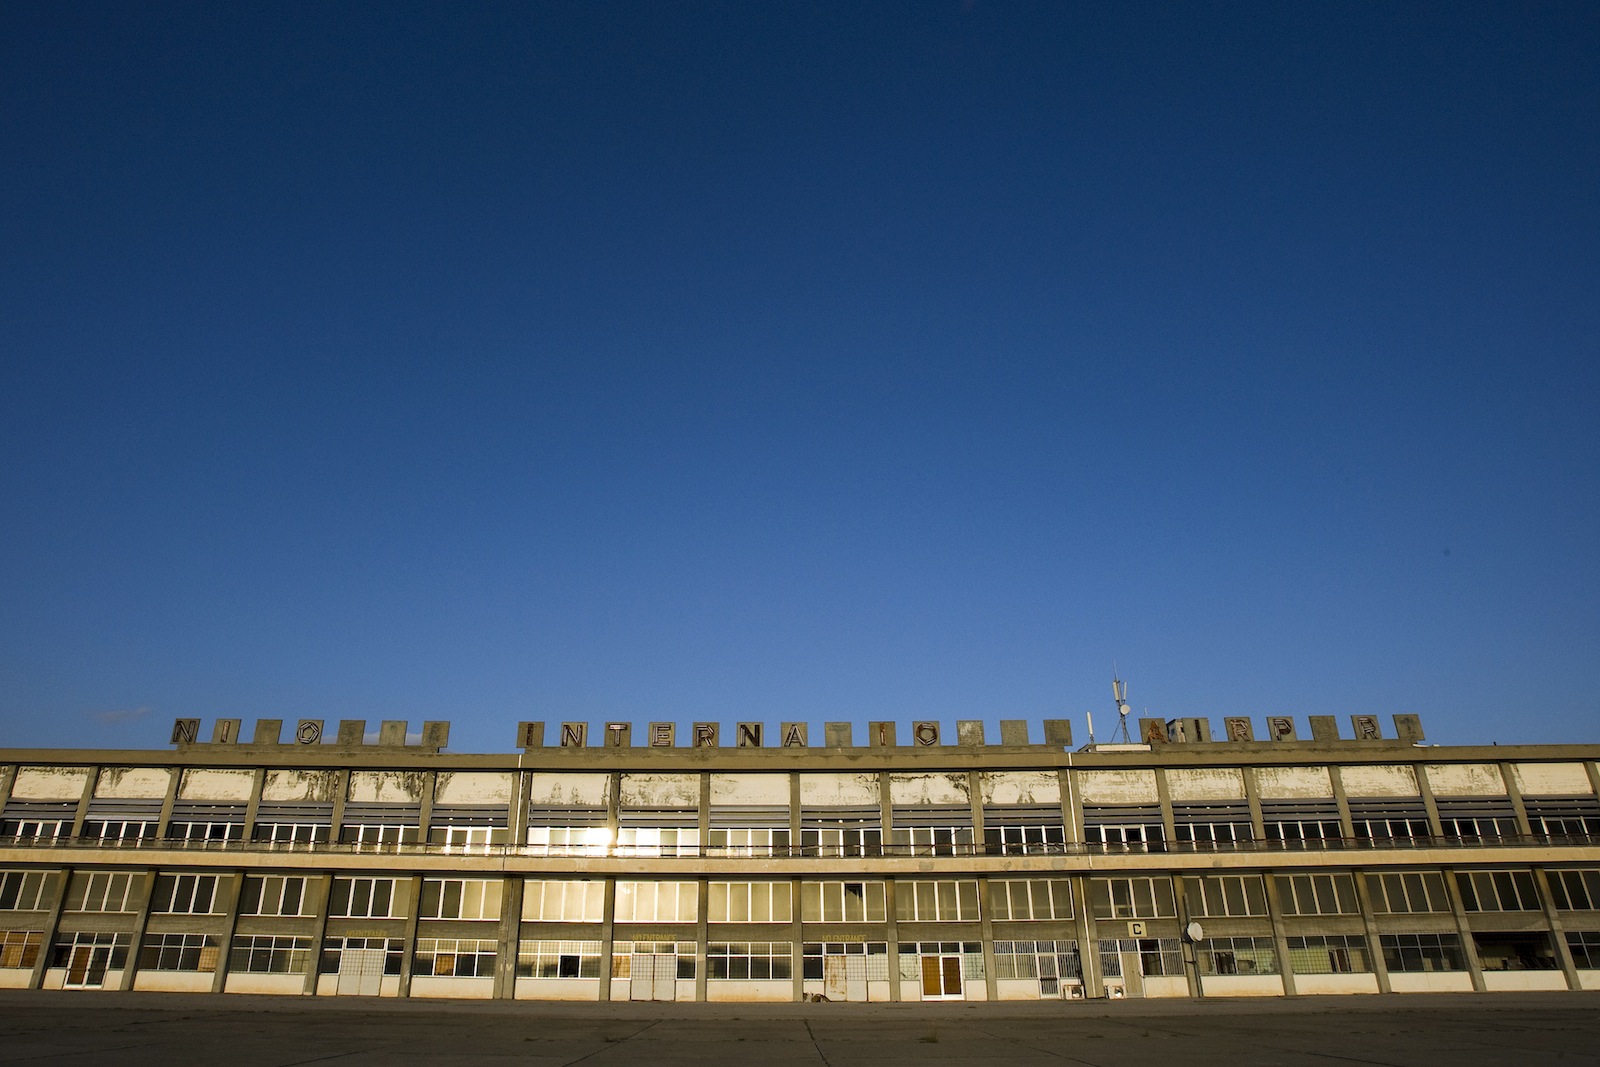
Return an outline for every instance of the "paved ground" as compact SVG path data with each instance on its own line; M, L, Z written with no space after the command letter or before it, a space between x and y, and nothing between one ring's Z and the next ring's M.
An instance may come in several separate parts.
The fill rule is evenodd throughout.
M0 991L0 1063L257 1067L319 1064L335 1067L394 1064L554 1067L644 1064L820 1065L824 1067L935 1067L940 1064L1250 1067L1257 1065L1487 1065L1600 1064L1600 993L1459 995L1239 1000L942 1005L597 1005L467 1003L109 993Z

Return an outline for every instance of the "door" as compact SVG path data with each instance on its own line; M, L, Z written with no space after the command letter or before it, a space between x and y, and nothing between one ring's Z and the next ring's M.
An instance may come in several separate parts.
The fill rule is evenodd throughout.
M1124 981L1124 995L1131 997L1144 997L1142 962L1141 954L1136 951L1121 951L1121 969Z
M1041 999L1061 997L1061 989L1055 954L1046 954L1037 957L1037 965Z
M341 953L336 992L340 995L380 996L386 955L385 949L361 948L356 949L346 948Z
M961 958L957 956L922 956L921 961L923 999L961 998L962 994L961 973Z
M650 1001L655 999L654 986L654 957L650 954L632 954L630 961L630 1000L639 1001Z
M845 956L845 974L846 1000L853 1002L866 1002L868 998L866 956Z
M824 995L831 1001L841 1001L849 999L848 992L848 981L847 956L828 955L823 957L824 969Z
M108 968L111 951L109 947L80 945L74 947L68 962L67 973L63 985L68 988L102 988Z

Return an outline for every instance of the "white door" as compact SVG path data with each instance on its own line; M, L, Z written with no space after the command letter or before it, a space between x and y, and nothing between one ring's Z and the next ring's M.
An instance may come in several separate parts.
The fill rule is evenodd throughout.
M656 999L654 991L654 956L649 954L632 954L630 961L630 999L636 1001L648 1001Z
M672 1001L676 999L677 960L676 954L656 954L654 958L654 999L662 1001Z
M848 972L846 964L847 956L828 955L823 957L824 967L824 995L831 1001L840 1001L848 999Z
M361 948L357 949L345 948L341 953L336 992L340 995L380 996L386 954L384 949Z
M844 957L845 965L845 999L852 1002L867 1002L868 996L866 956L851 955Z
M1140 954L1135 951L1124 951L1120 953L1124 983L1124 994L1129 997L1140 997L1144 996L1142 961Z

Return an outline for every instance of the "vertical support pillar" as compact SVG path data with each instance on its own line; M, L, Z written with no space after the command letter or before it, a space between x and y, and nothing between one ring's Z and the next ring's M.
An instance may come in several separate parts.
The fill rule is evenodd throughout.
M607 828L609 845L607 853L614 854L620 828L620 804L621 772L613 772L608 775L607 818Z
M710 772L699 774L698 827L698 839L697 856L707 857L710 833L711 793Z
M254 772L253 786L247 803L242 832L242 840L246 842L254 840L255 832L255 825L257 821L266 772L266 768L256 768Z
M1262 873L1270 924L1272 928L1275 950L1280 962L1280 974L1285 996L1297 996L1295 977L1289 953L1288 942L1276 877L1271 871Z
M1454 870L1443 870L1442 874L1450 900L1453 914L1474 990L1483 993L1486 989L1480 960ZM1430 803L1430 820L1437 818Z
M321 960L326 936L332 879L332 873L325 873L319 876L308 876L306 890L309 900L302 903L303 908L308 902L315 919L311 939L311 955L302 995L316 995L321 968Z
M1264 816L1255 769L1247 766L1242 769L1242 778L1250 816L1252 837L1258 843L1266 841Z
M135 909L136 919L130 935L130 945L126 964L119 982L119 991L132 991L138 966L138 958L143 938L148 922L154 887L158 874L154 869L144 873L142 883L136 896L137 905Z
M56 876L59 884L41 933L42 941L40 952L31 972L27 988L32 989L40 988L50 960L61 917L74 873L73 868L67 867L60 870Z
M885 878L886 920L886 950L889 956L890 990L890 1000L895 1003L901 1000L901 980L897 920L896 883L894 878Z
M1508 762L1500 762L1498 766L1509 801L1513 809L1518 834L1524 837L1530 836L1532 831L1524 800L1512 764Z
M1196 998L1204 997L1203 986L1193 945L1185 937L1180 937L1180 950L1184 963L1184 973L1190 996ZM1176 906L1178 923L1181 931L1186 929L1190 920L1187 898L1185 879L1181 874L1173 874L1171 878Z
M437 773L433 771L424 772L422 793L419 799L418 843L425 846L430 840L432 815L437 789Z
M398 996L402 998L409 998L414 966L416 937L420 918L421 902L422 876L414 875L409 880L409 904L403 940L401 971Z
M1356 836L1347 793L1342 780L1341 768L1336 765L1329 765L1328 770L1331 787L1339 817L1342 837L1347 841L1353 841Z
M186 769L180 766L173 766L171 770L171 776L159 815L156 833L158 839L165 839L169 832L169 825L181 784Z
M981 789L982 783L980 772L974 770L968 772L969 805L974 837L972 855L988 855L986 844L984 807Z
M789 810L790 856L802 856L801 846L803 822L802 818L803 804L799 772L790 773L790 803ZM794 903L797 915L799 907L798 887Z
M1425 765L1419 762L1414 765L1414 772L1418 784L1419 792L1425 808L1431 836L1436 842L1444 837L1441 819L1438 810L1436 799L1433 793Z
M1074 876L1071 881L1076 927L1079 943L1079 956L1082 973L1084 999L1098 998L1104 995L1098 946L1088 904L1086 876Z
M888 771L880 771L878 775L880 798L880 813L881 829L885 855L893 854L889 846L893 832L893 808L890 775Z
M1371 892L1366 880L1366 872L1356 869L1352 874L1370 957L1380 993L1387 994L1393 992L1386 961L1383 954L1380 933L1372 904Z
M532 775L528 772L520 770L516 774L516 786L508 819L507 845L518 850L527 844L527 819L530 803L532 784Z
M335 771L335 786L333 804L330 816L330 842L337 843L342 839L344 819L350 785L350 770L346 768Z
M501 911L497 934L499 942L493 997L497 999L514 999L519 951L519 940L524 880L521 876L503 878Z
M795 1002L804 1001L804 962L803 947L804 943L802 907L802 884L800 878L790 880L791 906L790 939L792 950L792 997Z
M616 879L607 877L603 882L603 898L601 958L598 998L602 1002L611 1000L612 988L615 916Z
M1547 873L1541 866L1533 866L1532 872L1557 959L1565 976L1569 990L1580 990L1582 986L1565 934L1562 922L1551 892Z
M1070 768L1060 768L1057 772L1060 783L1060 793L1065 839L1070 851L1073 846L1080 844L1084 841L1084 831L1081 800L1076 791L1074 774Z
M245 875L243 871L234 871L229 878L229 884L226 890L227 896L226 916L222 934L219 938L219 951L211 992L216 993L224 993L228 972L232 941L237 927L238 909ZM257 774L257 791L259 794L260 772Z
M1163 851L1172 851L1177 840L1175 820L1165 769L1158 768L1154 771L1164 838Z
M84 787L77 804L68 837L74 840L82 835L85 821L97 785L99 774L102 769L98 766L89 766Z
M695 958L695 1002L705 1002L707 998L707 981L709 881L704 877L698 877L695 882L697 895L696 943ZM702 788L704 793L708 779L702 774ZM702 814L706 810L702 804Z
M999 999L998 995L996 955L994 949L993 925L989 894L989 877L981 876L977 879L980 908L981 948L985 971L986 996L988 1001L995 1002Z

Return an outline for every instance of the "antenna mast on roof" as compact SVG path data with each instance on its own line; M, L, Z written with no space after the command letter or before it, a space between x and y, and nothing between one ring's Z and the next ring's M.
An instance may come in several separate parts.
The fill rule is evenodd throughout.
M1128 731L1127 720L1131 710L1126 700L1126 683L1119 678L1114 664L1113 692L1119 716L1119 724L1113 741L1119 736L1122 743L1132 743Z

